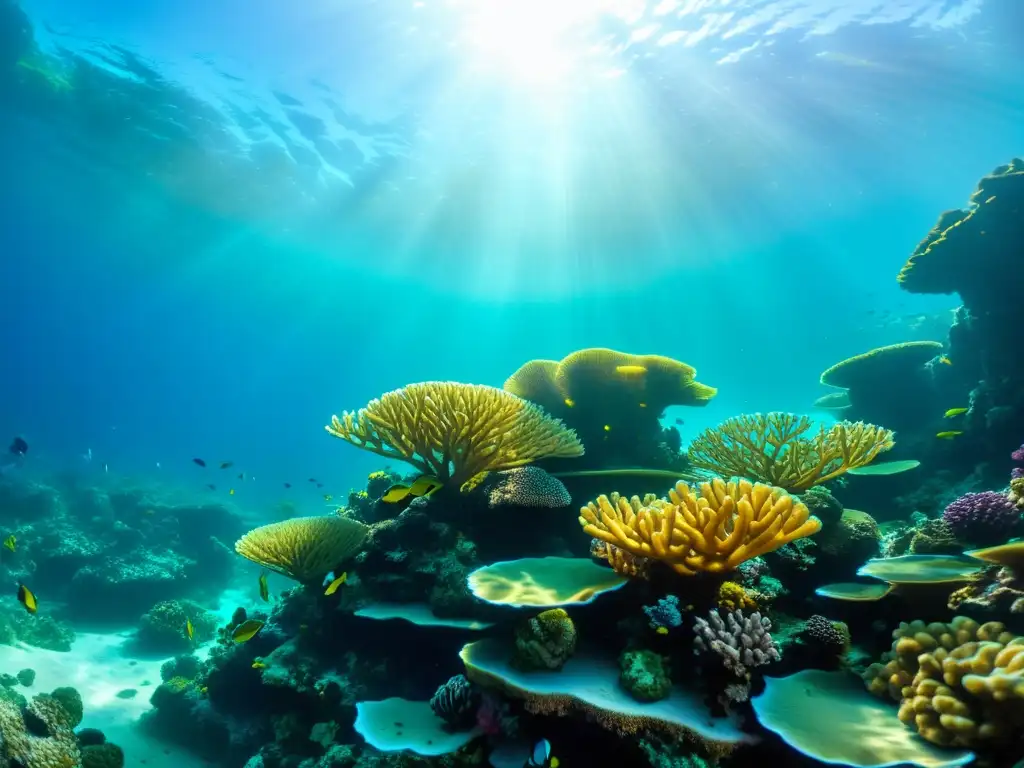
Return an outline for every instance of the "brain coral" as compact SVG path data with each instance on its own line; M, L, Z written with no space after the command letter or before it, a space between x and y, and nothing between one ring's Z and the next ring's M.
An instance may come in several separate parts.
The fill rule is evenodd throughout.
M950 624L914 622L901 624L895 632L892 651L883 658L883 663L870 665L864 676L869 690L877 694L887 695L900 703L899 718L930 742L943 746L975 746L987 743L1006 743L1016 739L1024 725L1024 637L1015 637L996 621L981 625L968 617L956 617Z

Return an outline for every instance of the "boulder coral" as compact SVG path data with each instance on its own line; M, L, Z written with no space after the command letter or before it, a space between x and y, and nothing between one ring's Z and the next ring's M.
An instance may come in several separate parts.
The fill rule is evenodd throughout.
M555 608L543 612L532 618L518 628L515 634L515 650L513 656L513 664L520 669L560 669L576 650L577 634L575 625L564 609Z

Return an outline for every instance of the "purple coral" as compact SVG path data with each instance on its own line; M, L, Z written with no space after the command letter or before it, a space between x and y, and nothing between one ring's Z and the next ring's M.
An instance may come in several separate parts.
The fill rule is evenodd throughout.
M1024 464L1024 443L1020 447L1011 453L1011 459L1015 462L1019 464Z
M1019 511L1011 500L1003 493L992 491L986 491L978 493L968 493L958 498L947 506L943 514L943 519L949 526L958 540L977 544L994 543L1004 540L1012 535L1020 524L1021 516Z

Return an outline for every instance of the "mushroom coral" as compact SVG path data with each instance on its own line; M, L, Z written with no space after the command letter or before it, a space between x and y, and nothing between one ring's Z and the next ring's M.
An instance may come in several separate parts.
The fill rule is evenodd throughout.
M473 486L489 472L513 469L545 457L579 457L585 452L575 433L536 405L507 391L493 387L452 382L425 382L411 385L386 393L355 413L346 411L342 417L334 416L326 429L331 435L386 458L405 462L453 487Z
M695 438L689 447L689 460L694 467L725 476L737 476L778 486L789 491L802 491L836 478L850 469L870 464L879 454L892 448L895 439L891 430L861 422L839 422L828 428L820 425L817 432L812 432L812 422L808 417L789 413L774 412L766 414L745 414L731 418L716 427L707 429Z
M609 564L626 575L644 575L633 568L623 567L637 559L662 561L681 575L693 575L699 572L721 573L735 569L746 560L774 550L792 541L816 533L822 525L818 519L811 517L807 507L780 489L744 480L729 482L717 477L710 482L701 483L695 491L683 482L678 482L665 499L612 496L602 496L581 509L579 520L585 532L607 545L604 549ZM632 558L612 557L615 552L627 552Z
M294 518L258 527L248 532L235 543L235 551L250 561L300 582L317 581L341 562L359 551L369 531L368 527L356 520L335 515Z

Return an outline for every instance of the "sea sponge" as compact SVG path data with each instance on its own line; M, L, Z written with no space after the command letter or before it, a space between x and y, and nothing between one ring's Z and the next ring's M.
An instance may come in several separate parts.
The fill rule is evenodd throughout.
M235 551L252 562L303 583L318 581L339 564L359 551L369 531L368 527L356 520L335 515L294 518L258 527L248 532L235 543Z
M716 478L693 489L681 481L669 492L668 499L626 499L615 494L601 497L581 509L579 521L586 533L634 556L664 562L680 574L691 575L702 571L718 573L733 570L746 560L776 549L791 541L813 534L820 529L820 521L811 517L805 506L780 489L742 480L729 482ZM621 565L614 559L608 559L613 568Z
M542 612L517 628L515 635L515 650L512 663L519 669L560 669L576 650L577 634L575 625L564 609L556 608Z
M746 610L758 610L758 603L743 586L733 581L725 581L720 586L714 602L717 607L727 610L741 609Z
M808 434L812 427L811 421L807 416L776 412L767 414L746 414L731 418L716 427L707 429L691 442L688 453L691 466L728 477L737 476L767 483L792 491L803 491L836 478L851 469L870 464L881 453L893 447L895 438L890 430L861 422L839 422L828 428L819 425L818 431Z
M27 706L24 712L8 699L0 697L0 765L18 765L27 768L78 768L81 764L81 754L73 731L72 718L57 699L42 695L34 698ZM33 727L28 727L31 720Z
M545 457L579 457L585 452L575 433L536 405L507 391L492 387L451 382L426 382L411 385L386 393L355 413L346 411L341 417L334 416L326 429L329 434L387 458L409 463L422 473L435 476L447 485L458 488L485 473L516 468Z
M665 698L671 690L671 681L669 676L667 658L648 650L623 651L620 657L620 685L636 699L642 702L656 701Z

